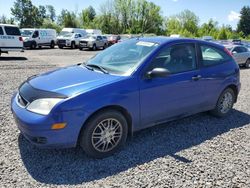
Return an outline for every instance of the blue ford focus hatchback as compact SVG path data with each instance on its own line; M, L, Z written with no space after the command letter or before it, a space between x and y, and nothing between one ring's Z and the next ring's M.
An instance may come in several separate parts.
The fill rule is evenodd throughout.
M38 146L47 148L74 147L79 143L85 152L92 157L101 158L111 155L125 143L128 134L138 130L175 119L185 117L199 112L208 111L217 116L222 117L228 114L236 101L240 89L239 68L229 52L222 46L212 43L191 39L187 39L159 37L132 39L115 45L103 51L85 63L63 68L29 78L19 87L18 92L12 97L12 109L14 117L21 132L29 141Z

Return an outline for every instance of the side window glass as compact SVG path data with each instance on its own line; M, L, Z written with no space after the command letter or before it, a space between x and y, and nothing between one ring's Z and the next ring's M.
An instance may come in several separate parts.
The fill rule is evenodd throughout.
M37 38L39 36L39 32L37 31L35 31L33 35L33 38Z
M210 46L202 45L201 46L201 50L202 58L201 62L203 66L208 66L215 65L225 62L228 58L226 54L218 49L215 48Z
M3 35L3 30L1 26L0 29L0 35Z
M241 51L242 53L247 52L247 49L243 47L239 47L241 48Z
M168 69L173 75L173 73L177 73L189 71L196 69L196 60L195 45L193 44L182 44L178 45L173 45L173 46L162 49L160 53L155 57L150 66L150 70L154 69L155 68L163 68Z

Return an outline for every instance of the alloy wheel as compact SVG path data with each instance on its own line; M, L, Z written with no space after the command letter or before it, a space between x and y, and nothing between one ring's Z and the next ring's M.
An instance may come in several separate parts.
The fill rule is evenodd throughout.
M112 118L107 118L109 119L105 119L98 124L94 130L92 134L91 141L92 139L92 144L95 149L96 150L100 152L107 152L111 150L117 146L121 140L123 131L121 123L116 119Z
M232 108L233 104L233 97L231 93L230 92L226 92L222 97L219 105L219 110L220 108L221 113L225 114Z

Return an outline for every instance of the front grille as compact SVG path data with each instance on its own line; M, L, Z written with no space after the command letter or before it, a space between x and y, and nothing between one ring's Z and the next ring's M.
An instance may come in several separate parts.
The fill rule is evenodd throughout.
M89 42L85 41L80 41L81 44L87 44Z
M65 44L66 42L66 40L62 40L60 39L56 42L59 44Z
M17 96L17 101L20 106L25 107L27 106L28 102L28 101L23 98L19 93Z

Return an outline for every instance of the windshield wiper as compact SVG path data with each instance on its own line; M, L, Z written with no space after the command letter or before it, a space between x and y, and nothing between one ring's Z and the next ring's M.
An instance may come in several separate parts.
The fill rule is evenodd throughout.
M110 73L106 70L106 69L99 65L93 64L85 64L87 65L83 65L90 70L91 70L91 67L93 71L93 68L96 68L103 72L103 73L108 74Z

